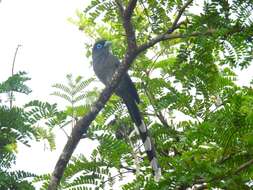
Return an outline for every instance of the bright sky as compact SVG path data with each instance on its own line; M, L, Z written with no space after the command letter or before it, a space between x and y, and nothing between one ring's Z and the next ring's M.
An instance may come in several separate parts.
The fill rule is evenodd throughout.
M28 96L17 96L17 102L25 103L34 99L44 100L54 102L59 100L49 95L53 90L51 87L52 84L58 82L64 82L66 74L71 73L75 76L80 75L85 76L93 74L85 55L84 43L86 39L83 33L79 31L77 27L67 21L67 18L75 16L75 11L84 7L88 4L89 0L3 0L0 4L0 63L1 67L0 74L0 81L7 79L11 72L11 67L14 53L18 44L23 45L19 50L16 61L15 71L26 71L32 79L28 84L34 92ZM62 132L58 130L57 141L57 150L53 152L47 150L43 151L44 147L44 143L34 143L31 149L21 145L19 151L16 168L27 170L38 174L52 171L60 153L66 142L66 138ZM239 73L240 84L245 85L252 79L253 67L251 64L250 69ZM86 140L82 140L78 147L78 152L91 153L93 143Z
M78 27L68 22L66 18L75 17L75 11L84 7L90 1L84 0L3 0L0 4L0 63L1 67L0 74L0 82L10 77L12 62L15 50L18 44L22 45L18 52L15 65L15 71L26 71L32 79L28 84L33 91L30 96L21 95L16 96L17 103L24 104L31 100L36 99L48 101L52 103L59 100L49 95L53 90L51 87L52 84L58 82L64 82L66 74L71 73L75 76L80 75L86 77L93 73L85 56L85 51L84 47L85 37L83 33L78 30ZM62 131L57 131L57 150L53 152L44 149L44 145L42 142L38 143L34 142L31 149L21 145L19 149L16 168L22 169L37 173L44 173L52 171L60 153L66 142L66 138ZM82 140L78 147L80 152L90 153L92 149L91 143L86 140Z

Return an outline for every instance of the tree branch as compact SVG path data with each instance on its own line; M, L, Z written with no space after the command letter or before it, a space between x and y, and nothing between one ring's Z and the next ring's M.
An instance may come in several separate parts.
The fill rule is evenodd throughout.
M128 170L124 172L122 172L120 173L110 177L106 180L102 182L101 181L100 187L107 183L108 182L116 178L117 177L127 173L131 173L133 171Z
M197 184L201 185L196 189L205 189L205 187L206 187L208 183L214 182L219 180L223 180L227 178L232 178L230 177L234 175L238 175L238 174L252 165L253 165L253 159L250 160L240 165L236 170L227 172L226 174L219 176L217 176L207 181L206 181L203 179L196 181L196 185ZM189 187L191 187L190 185Z
M168 33L171 33L177 28L178 22L180 19L186 8L191 4L193 0L189 0L185 3L186 4L182 6L182 7L178 12L178 14L172 25L168 31Z
M168 31L153 38L147 42L137 47L137 50L138 54L153 46L159 42L172 39L176 39L202 36L208 36L216 33L217 31L216 29L210 28L203 32L193 32L189 34L173 33L172 32L183 24L188 22L187 21L187 20L179 23L169 29L168 30ZM223 37L226 38L226 37L234 34L239 32L243 32L243 28L239 27L235 25L235 26L223 34Z
M158 37L155 37L148 42L139 46L137 49L138 53L140 53L153 46L159 42L172 39L188 38L189 37L206 36L211 35L217 31L213 29L210 29L205 32L193 32L189 34L183 34L177 33L169 34L165 33L157 36Z
M156 37L152 39L148 42L138 47L138 52L140 53L153 46L157 43L161 41L168 40L168 39L183 38L190 37L191 35L196 36L201 35L199 34L194 34L194 33L189 36L189 35L180 34L176 34L172 35L171 33L172 33L183 24L187 21L183 21L179 23L178 22L180 19L186 8L191 4L193 0L188 0L182 7L178 12L178 14L171 27L163 34L159 35Z
M166 120L161 111L157 110L156 107L155 102L155 98L153 94L151 93L147 87L148 86L143 85L144 90L146 95L147 96L149 101L151 105L154 110L154 116L156 116L162 124L165 127L169 130L171 135L173 135L177 142L178 141L179 141L178 131L174 130L171 126L170 127Z
M129 4L128 5L124 10L124 8L120 0L116 0L116 3L118 7L123 21L123 25L125 30L127 42L129 49L127 50L131 51L135 51L136 47L137 49L136 38L135 31L133 26L131 22L131 18L133 14L133 12L136 6L137 0L130 0ZM128 56L128 53L125 55Z
M11 76L15 75L14 74L14 70L16 58L19 48L23 45L18 44L15 51L12 64ZM13 95L13 91L11 91L10 94L10 108L12 108L13 104L13 99L14 99Z
M237 175L239 173L253 164L253 159L250 160L241 165L235 170L234 174Z
M98 99L93 105L89 113L76 123L68 140L57 162L53 172L51 178L48 188L48 190L56 190L58 186L63 175L65 169L69 160L81 138L83 134L87 132L88 128L92 121L93 121L109 99L117 85L124 73L126 73L131 64L134 60L138 54L136 50L136 44L135 33L133 27L131 23L131 19L132 13L136 5L137 0L131 0L124 14L123 20L123 24L125 29L128 45L127 52L123 61L119 66L113 76L111 81L107 87L103 90ZM120 3L116 4L121 5Z
M155 115L165 127L169 128L169 126L161 111L157 110L155 104L155 98L153 94L152 95L152 91L151 93L146 86L147 85L142 85L144 86L144 90L146 94L146 95L148 98L150 103L154 110ZM148 75L148 73L145 74Z
M151 26L151 30L153 30L153 24L151 23L149 14L146 7L145 6L143 2L143 0L140 0L140 3L143 9L143 11L146 16L150 26Z
M136 172L136 169L127 167L122 165L123 164L120 164L120 168L121 168L134 173Z
M80 140L83 134L87 132L88 128L92 121L93 121L104 106L107 101L108 101L121 77L127 70L137 55L136 53L134 54L130 54L126 57L113 76L112 80L108 86L103 90L98 99L92 107L90 112L77 122L73 129L71 134L57 162L48 187L48 190L56 190L65 169L70 158L73 152Z
M125 19L130 20L132 16L134 10L136 6L137 0L130 0L130 1L125 11L124 15Z
M116 3L119 8L121 14L126 35L127 43L127 50L123 60L114 74L111 81L107 87L103 90L98 99L93 105L89 113L85 115L82 119L78 121L72 130L72 132L58 160L52 174L51 179L49 183L48 190L56 190L58 186L63 175L65 169L69 160L77 145L82 137L87 131L92 121L93 121L109 99L121 78L127 71L130 66L133 62L137 55L161 41L172 39L180 38L184 38L197 36L210 35L216 31L211 29L205 32L194 32L190 34L171 34L165 33L158 36L146 43L138 47L137 47L134 27L131 22L131 18L134 10L136 6L137 0L130 0L128 6L124 9L120 0L116 0ZM178 26L178 24L175 25Z

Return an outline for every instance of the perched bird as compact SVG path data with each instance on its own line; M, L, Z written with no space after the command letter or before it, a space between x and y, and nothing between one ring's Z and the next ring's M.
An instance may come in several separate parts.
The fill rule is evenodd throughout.
M154 146L149 135L147 128L144 123L137 104L141 102L134 84L131 79L127 72L122 77L114 91L116 95L120 97L124 102L133 121L138 129L139 133L149 160L152 168L154 172L155 178L158 182L161 175L161 169L159 165L157 160L155 151ZM99 40L94 45L92 50L93 68L95 73L99 79L103 83L107 86L111 80L113 75L120 63L119 59L110 52L111 41Z

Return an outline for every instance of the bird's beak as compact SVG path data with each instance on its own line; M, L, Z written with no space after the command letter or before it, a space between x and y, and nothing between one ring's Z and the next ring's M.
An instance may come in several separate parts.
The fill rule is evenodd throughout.
M104 45L104 47L108 47L111 46L112 42L110 41L106 41Z

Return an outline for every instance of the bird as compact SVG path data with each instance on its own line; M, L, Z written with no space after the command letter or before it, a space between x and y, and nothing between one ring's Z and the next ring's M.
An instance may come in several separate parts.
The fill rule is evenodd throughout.
M127 108L131 118L138 130L139 134L144 146L145 150L151 166L153 170L154 177L156 181L159 181L161 177L161 171L156 154L155 148L150 137L148 130L144 122L139 109L137 105L141 102L135 86L128 73L126 72L122 77L119 82L114 91L114 93L122 99ZM111 53L110 49L112 42L104 39L102 39L95 42L92 49L92 55L93 69L96 75L101 82L107 87L112 79L113 75L120 64L119 59Z

